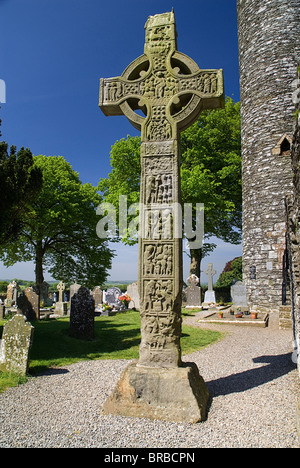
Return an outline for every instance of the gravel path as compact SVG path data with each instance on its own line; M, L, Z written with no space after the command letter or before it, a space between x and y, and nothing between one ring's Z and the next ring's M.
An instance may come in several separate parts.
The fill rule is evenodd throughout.
M128 361L86 361L50 371L43 375L31 379L25 384L0 394L0 448L30 447L53 448L59 447L152 448L247 448L300 448L297 436L295 414L295 401L298 388L297 370L291 360L291 331L279 330L274 316L266 329L201 324L201 328L219 329L228 332L223 340L198 352L185 356L183 360L196 362L213 398L209 408L207 421L197 424L181 424L102 415L101 406L111 391ZM185 322L196 325L196 318L187 318Z

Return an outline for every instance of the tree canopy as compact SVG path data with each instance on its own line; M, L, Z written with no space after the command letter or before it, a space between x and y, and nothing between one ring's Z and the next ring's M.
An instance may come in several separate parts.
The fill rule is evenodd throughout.
M4 140L0 144L0 246L17 239L21 232L25 215L28 210L28 206L40 191L42 183L42 176L41 172L37 167L33 167L33 157L31 151L27 148L22 147L18 152L15 146L11 146L10 150L8 150L8 145Z
M226 263L226 264L215 285L217 287L228 287L232 285L234 280L242 281L242 257L237 257L232 260Z
M108 248L107 242L97 237L96 230L97 220L96 209L102 199L94 186L88 183L82 184L77 173L72 168L70 164L61 156L47 156L40 155L33 157L34 163L34 169L41 171L43 179L41 191L30 204L29 211L23 217L23 222L20 237L0 250L0 257L7 267L19 261L34 261L36 266L36 283L38 287L44 282L43 269L47 268L54 278L68 282L73 280L91 287L103 283L107 276L107 271L110 267L113 254Z

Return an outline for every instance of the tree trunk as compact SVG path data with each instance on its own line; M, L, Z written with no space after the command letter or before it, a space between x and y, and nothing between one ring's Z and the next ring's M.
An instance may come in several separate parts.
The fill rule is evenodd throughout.
M199 279L200 281L200 275L201 269L200 269L202 257L202 249L190 249L190 256L191 260L190 267L190 274L195 274Z
M39 305L40 303L40 298L42 289L43 281L44 283L43 266L43 257L44 253L42 245L42 243L39 243L41 244L37 246L36 251L35 273L36 281L36 286L39 297ZM40 319L39 307L38 309L38 317L36 318Z

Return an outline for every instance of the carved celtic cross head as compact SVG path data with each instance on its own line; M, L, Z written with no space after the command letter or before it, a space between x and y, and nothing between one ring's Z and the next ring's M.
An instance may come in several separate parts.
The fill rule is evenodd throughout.
M101 79L99 106L105 115L125 115L136 129L141 130L141 142L172 140L177 139L178 134L194 122L202 110L223 107L224 101L223 74L222 70L200 70L197 64L189 57L177 51L177 36L174 11L149 17L145 25L146 35L144 54L132 62L126 69L120 77ZM134 112L139 109L143 111L144 116Z

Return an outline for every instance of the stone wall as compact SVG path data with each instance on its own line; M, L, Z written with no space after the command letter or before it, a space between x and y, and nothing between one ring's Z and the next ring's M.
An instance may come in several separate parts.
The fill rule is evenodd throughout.
M293 171L293 194L287 197L286 201L287 217L287 241L289 264L289 273L291 286L292 304L292 324L294 343L296 349L295 356L298 354L298 368L300 373L299 351L300 347L300 232L299 228L300 222L300 126L300 121L298 116L295 131L291 154L292 167ZM300 109L299 102L297 106L299 113Z
M297 57L300 57L300 36L299 32L300 18L299 0L237 0L239 49L241 100L243 177L243 280L246 284L249 307L278 311L282 301L282 283L283 257L286 245L285 195L292 192L292 179L290 163L290 148L294 128L292 95L297 66Z
M295 350L293 354L293 359L297 364L300 378L300 359L299 355L300 345L300 232L299 228L300 224L300 121L299 117L300 109L300 105L298 102L297 107L298 113L291 156L293 175L293 194L286 198L287 218L287 241L289 264L289 270L291 287L292 305L292 325ZM300 379L298 382L298 392L296 402L296 414L298 435L300 441ZM298 72L298 80L300 77Z

